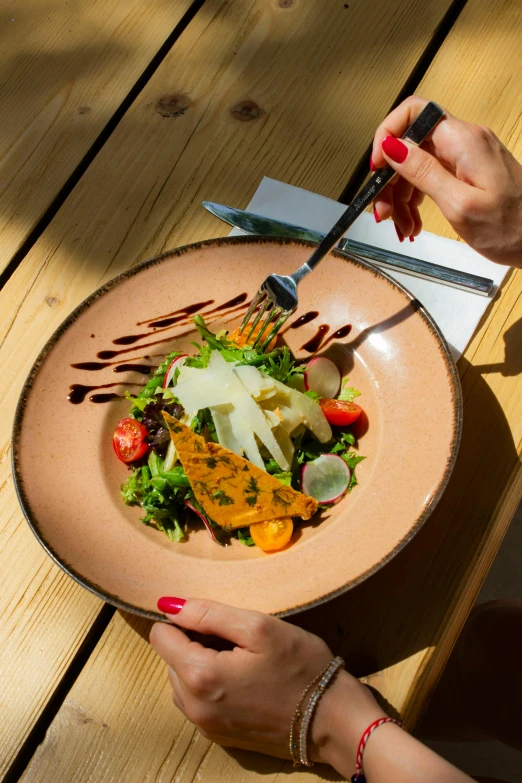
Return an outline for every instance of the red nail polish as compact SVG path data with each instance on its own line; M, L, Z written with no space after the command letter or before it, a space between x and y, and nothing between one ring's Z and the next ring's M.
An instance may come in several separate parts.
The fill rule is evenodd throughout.
M397 163L403 163L408 155L408 147L401 141L392 136L387 136L382 143L382 148L386 155L393 161Z
M373 209L374 218L377 224L381 222L381 220L377 212L375 205L374 204Z
M396 223L394 223L395 228L397 235L398 238L401 243L404 241L404 237L402 233Z
M376 169L373 162L373 158L374 157L370 156L370 170L373 172L377 171L376 170Z
M165 614L175 615L179 613L185 604L186 600L182 598L174 597L161 597L157 603L158 609Z
M414 237L412 236L410 236L409 239L410 242L414 242Z

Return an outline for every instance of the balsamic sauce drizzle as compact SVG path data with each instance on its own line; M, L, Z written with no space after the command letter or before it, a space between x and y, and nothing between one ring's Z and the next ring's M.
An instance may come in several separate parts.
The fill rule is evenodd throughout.
M136 346L114 350L101 350L96 355L101 361L90 361L71 364L74 369L95 372L112 366L115 373L134 372L149 376L159 365L137 363L142 359L148 360L154 356L162 357L162 354L144 355L131 358L122 358L115 361L109 361L118 356L171 341L174 336L168 336ZM137 326L146 324L150 331L118 337L111 342L115 345L130 346L144 337L151 337L174 326L184 326L191 323L191 316L216 303L213 298L182 307L174 311L143 321L137 322ZM300 347L309 354L315 353L334 339L341 339L349 334L352 328L350 324L344 325L324 340L330 329L329 324L323 324L318 327L316 334ZM247 293L241 293L231 299L208 310L203 313L209 324L226 316L233 315L249 306ZM138 382L114 382L96 385L72 384L67 399L73 404L81 404L90 392L116 386L143 386ZM280 332L280 336L289 330L295 330L316 319L319 315L319 311L308 311L294 320ZM88 398L92 403L103 403L123 396L113 392L91 394ZM176 339L194 333L193 327L175 335Z
M197 312L210 304L214 304L215 300L211 299L181 308L166 314L158 315L143 321L137 322L137 326L145 324L149 326L154 326L157 319L162 319L182 313L186 316L193 314Z
M315 353L320 349L324 349L328 343L335 339L341 339L347 336L351 332L352 326L350 323L343 326L330 335L327 339L323 341L324 336L326 335L330 328L328 324L324 324L319 326L315 335L301 347L301 350L305 350L309 353Z
M142 386L138 383L124 382L114 382L105 384L89 386L80 384L74 384L70 386L70 391L67 400L73 404L78 404L82 403L89 392L104 388L119 386ZM108 395L93 395L99 397ZM111 395L114 397L120 397L120 395Z
M174 325L181 325L182 321L184 326L192 322L190 316L209 304L213 304L215 300L208 300L207 302L203 302L183 308L182 314L172 318L165 318L148 323L149 328L153 328L156 333L170 329ZM205 316L227 309L232 308L236 309L238 305L242 305L248 296L244 293L204 313ZM136 343L142 338L150 336L150 332L143 332L136 334L126 335L112 340L113 344L120 345L130 345ZM138 325L143 322L138 322Z
M309 311L296 319L289 324L285 329L281 330L280 335L281 336L289 330L291 329L293 330L299 328L304 325L310 322L319 316L319 311Z
M89 397L89 400L94 403L105 403L110 401L114 399L123 399L122 395L120 395L113 393L105 393L101 394L96 394Z
M152 333L145 333L141 335L129 335L111 341L116 344L126 344L129 342L135 342L144 336L153 336L158 333L170 329L170 326L164 329L160 329ZM97 353L97 357L101 359L111 359L122 354L135 351L137 349L132 347L120 350L105 350ZM244 310L246 305L241 304L219 315L206 319L207 323L211 324L225 315L230 315L239 310ZM162 339L151 342L144 343L138 348L145 348L162 343L169 342L174 338L167 337ZM194 332L193 326L188 330L175 335L176 339ZM187 325L191 322L188 320L183 323L177 325ZM215 310L221 309L230 303L226 303ZM214 310L204 314L206 316L214 312Z
M208 314L221 311L230 308L235 307L242 304L245 304L248 295L246 292L241 294L214 308L208 312ZM246 303L248 305L251 303Z
M155 316L151 319L137 322L137 326L146 324L150 327L168 325L159 323L158 319L163 320L182 313L180 320L196 313L208 306L215 303L215 300L211 299L184 307L178 309L169 313ZM245 292L207 312L206 314L217 312L243 303L246 301L248 294Z
M335 339L341 339L347 336L351 332L352 328L352 324L346 324L330 335L324 343L319 347L323 348L331 341Z
M318 327L316 334L312 338L302 345L300 349L308 352L309 353L314 353L318 350L321 345L323 338L330 328L330 326L326 324L323 324Z
M69 365L73 368L88 371L99 371L111 366L115 366L114 372L123 372L130 371L139 372L143 374L150 374L151 369L155 369L158 365L135 364L125 364L120 360L116 362L82 362ZM148 357L134 357L134 360L142 358L150 358Z

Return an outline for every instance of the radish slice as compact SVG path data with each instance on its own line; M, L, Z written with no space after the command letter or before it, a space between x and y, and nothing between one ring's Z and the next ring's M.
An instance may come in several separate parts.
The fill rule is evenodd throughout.
M306 368L304 375L305 390L315 392L321 396L319 397L335 398L339 392L341 384L341 375L337 367L333 361L325 357L315 357L309 363Z
M307 463L303 466L301 474L301 487L304 494L311 496L321 503L327 504L334 503L344 495L348 488L351 476L351 472L346 463L341 457L333 454L323 454L315 460Z
M212 540L218 544L223 545L223 543L219 540L206 517L194 507L190 501L185 501L185 505L199 517L205 526Z
M163 388L167 388L171 384L176 368L180 368L185 362L185 359L189 356L186 354L181 354L181 355L173 359L167 370L163 384Z

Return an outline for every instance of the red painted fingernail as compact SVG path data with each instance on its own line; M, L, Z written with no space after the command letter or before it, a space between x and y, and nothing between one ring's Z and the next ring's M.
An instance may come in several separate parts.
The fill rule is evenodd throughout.
M377 212L375 205L374 204L373 209L374 218L377 224L381 222L381 220Z
M186 600L182 598L174 597L162 597L158 600L157 605L158 609L165 614L175 615L179 613L185 604Z
M386 155L393 161L397 163L403 163L408 155L408 147L401 141L392 136L387 136L382 143L382 148Z
M410 242L414 242L414 237L410 235L409 240Z
M401 243L404 241L404 237L402 233L396 223L394 223L395 228L397 235L398 238Z
M373 158L374 157L370 156L370 169L372 172L376 171L376 169L373 162Z

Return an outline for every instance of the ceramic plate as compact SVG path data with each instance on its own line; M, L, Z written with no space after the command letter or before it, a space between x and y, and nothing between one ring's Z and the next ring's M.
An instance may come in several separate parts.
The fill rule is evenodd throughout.
M172 544L163 533L140 523L140 509L123 506L118 489L129 473L113 452L111 438L116 422L129 412L124 390L138 392L149 368L171 350L193 351L189 343L198 335L192 330L190 313L198 310L216 330L236 327L259 283L271 272L290 273L305 261L313 245L303 242L243 237L209 241L175 250L140 264L96 291L66 319L42 350L23 388L15 419L13 456L16 487L26 518L43 547L67 573L85 587L118 607L154 618L157 598L164 595L207 597L284 616L338 595L374 573L407 543L431 513L447 483L456 458L461 428L461 394L455 366L442 336L427 313L409 293L373 267L332 254L299 286L300 308L292 320L310 312L316 316L283 336L299 359L315 349L334 358L362 395L359 399L368 417L367 431L360 434L357 449L368 458L357 467L359 486L317 521L300 526L292 546L271 556L237 542L225 549L212 542L204 529L194 530L186 543Z

